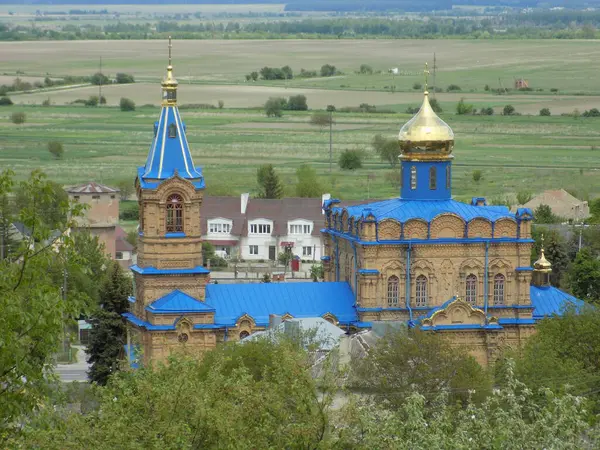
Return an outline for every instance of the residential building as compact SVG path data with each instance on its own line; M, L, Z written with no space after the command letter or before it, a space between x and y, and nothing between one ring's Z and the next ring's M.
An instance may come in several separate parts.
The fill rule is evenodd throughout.
M202 207L202 239L214 245L217 254L226 258L237 258L247 260L276 260L279 253L289 248L293 254L304 260L320 261L322 254L321 226L323 222L324 214L322 207L323 202L331 197L328 193L319 198L251 199L246 192L239 197L205 197Z
M590 217L588 202L580 200L573 196L563 189L556 190L547 190L535 196L522 207L533 210L537 209L540 205L545 205L549 206L554 214L559 217L575 222L580 222Z

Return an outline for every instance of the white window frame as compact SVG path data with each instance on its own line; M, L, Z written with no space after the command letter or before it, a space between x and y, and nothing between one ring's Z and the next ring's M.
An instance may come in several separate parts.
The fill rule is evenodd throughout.
M292 221L288 222L288 235L311 235L313 230L314 222L302 219Z
M302 249L302 256L306 256L311 257L313 256L313 247L311 246L303 246Z
M224 219L210 219L207 224L207 230L208 234L228 235L231 234L232 226L232 221Z
M265 221L261 222L249 223L249 234L256 235L271 235L273 228L273 224L269 222L263 222Z
M259 254L259 246L257 245L249 245L249 254L254 256L258 256ZM253 251L254 249L254 253Z

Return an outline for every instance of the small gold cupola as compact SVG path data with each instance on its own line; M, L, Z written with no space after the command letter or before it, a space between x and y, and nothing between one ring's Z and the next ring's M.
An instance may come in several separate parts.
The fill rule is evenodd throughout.
M171 36L169 36L168 53L168 60L167 73L161 84L162 88L162 106L175 106L177 98L177 89L178 83L173 74L172 57L171 53L172 47Z
M537 286L550 286L550 275L552 271L552 266L550 262L546 259L545 255L544 242L544 237L542 233L541 240L541 247L540 256L537 261L535 261L533 265L534 269L533 278L533 284Z
M400 129L399 136L399 140L402 151L401 159L406 160L444 160L452 158L451 154L454 144L454 133L448 124L445 123L434 111L429 101L429 95L427 83L427 77L429 73L426 63L425 74L425 87L423 104L417 114Z

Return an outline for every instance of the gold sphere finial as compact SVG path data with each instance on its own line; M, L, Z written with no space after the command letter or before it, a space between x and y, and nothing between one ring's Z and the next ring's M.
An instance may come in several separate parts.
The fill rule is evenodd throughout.
M544 243L545 239L543 233L541 236L541 245L540 256L538 260L534 263L534 269L538 271L548 272L551 271L551 263L546 259L545 254Z

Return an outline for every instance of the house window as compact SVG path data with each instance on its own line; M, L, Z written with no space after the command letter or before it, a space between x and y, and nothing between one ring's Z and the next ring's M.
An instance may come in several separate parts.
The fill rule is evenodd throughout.
M242 331L239 335L240 339L243 339L249 336L251 334L247 331Z
M115 199L115 195L111 195L110 197L111 199Z
M446 168L446 189L450 189L451 187L451 167L449 164Z
M167 198L166 213L166 232L183 232L183 201L181 197L177 193L172 195Z
M416 307L423 307L427 306L428 299L427 286L427 279L424 275L420 275L416 280Z
M176 125L172 123L173 124L170 124L168 128L168 132L169 138L176 138L177 136L177 130Z
M250 245L249 248L249 254L252 255L257 255L259 254L258 249L258 245Z
M291 225L290 226L290 234L310 234L311 232L311 225L293 224Z
M417 171L416 166L412 166L410 170L410 176L411 190L415 190L417 187Z
M74 196L74 200L77 201L79 201L80 197L81 196Z
M269 224L251 224L250 227L250 233L255 234L270 234L271 232L271 225Z
M123 257L123 253L121 252L116 252L115 255L115 259L117 260L121 260L125 259Z
M93 195L92 198L94 200L99 200L100 198L100 196L98 195Z
M209 223L209 233L225 234L229 234L231 231L231 224L227 223L217 222L211 222L213 223Z
M304 246L302 247L303 251L303 256L312 256L312 247L310 246Z
M429 174L429 184L430 190L435 190L437 187L437 172L436 167L432 166L434 167L430 167Z
M497 274L494 278L494 294L493 301L494 305L504 305L505 299L505 277L501 274Z
M399 277L393 275L388 278L387 292L388 304L389 307L394 307L398 305L399 295Z
M476 305L477 285L477 278L474 274L470 274L466 279L466 287L465 298L466 302L472 305Z

